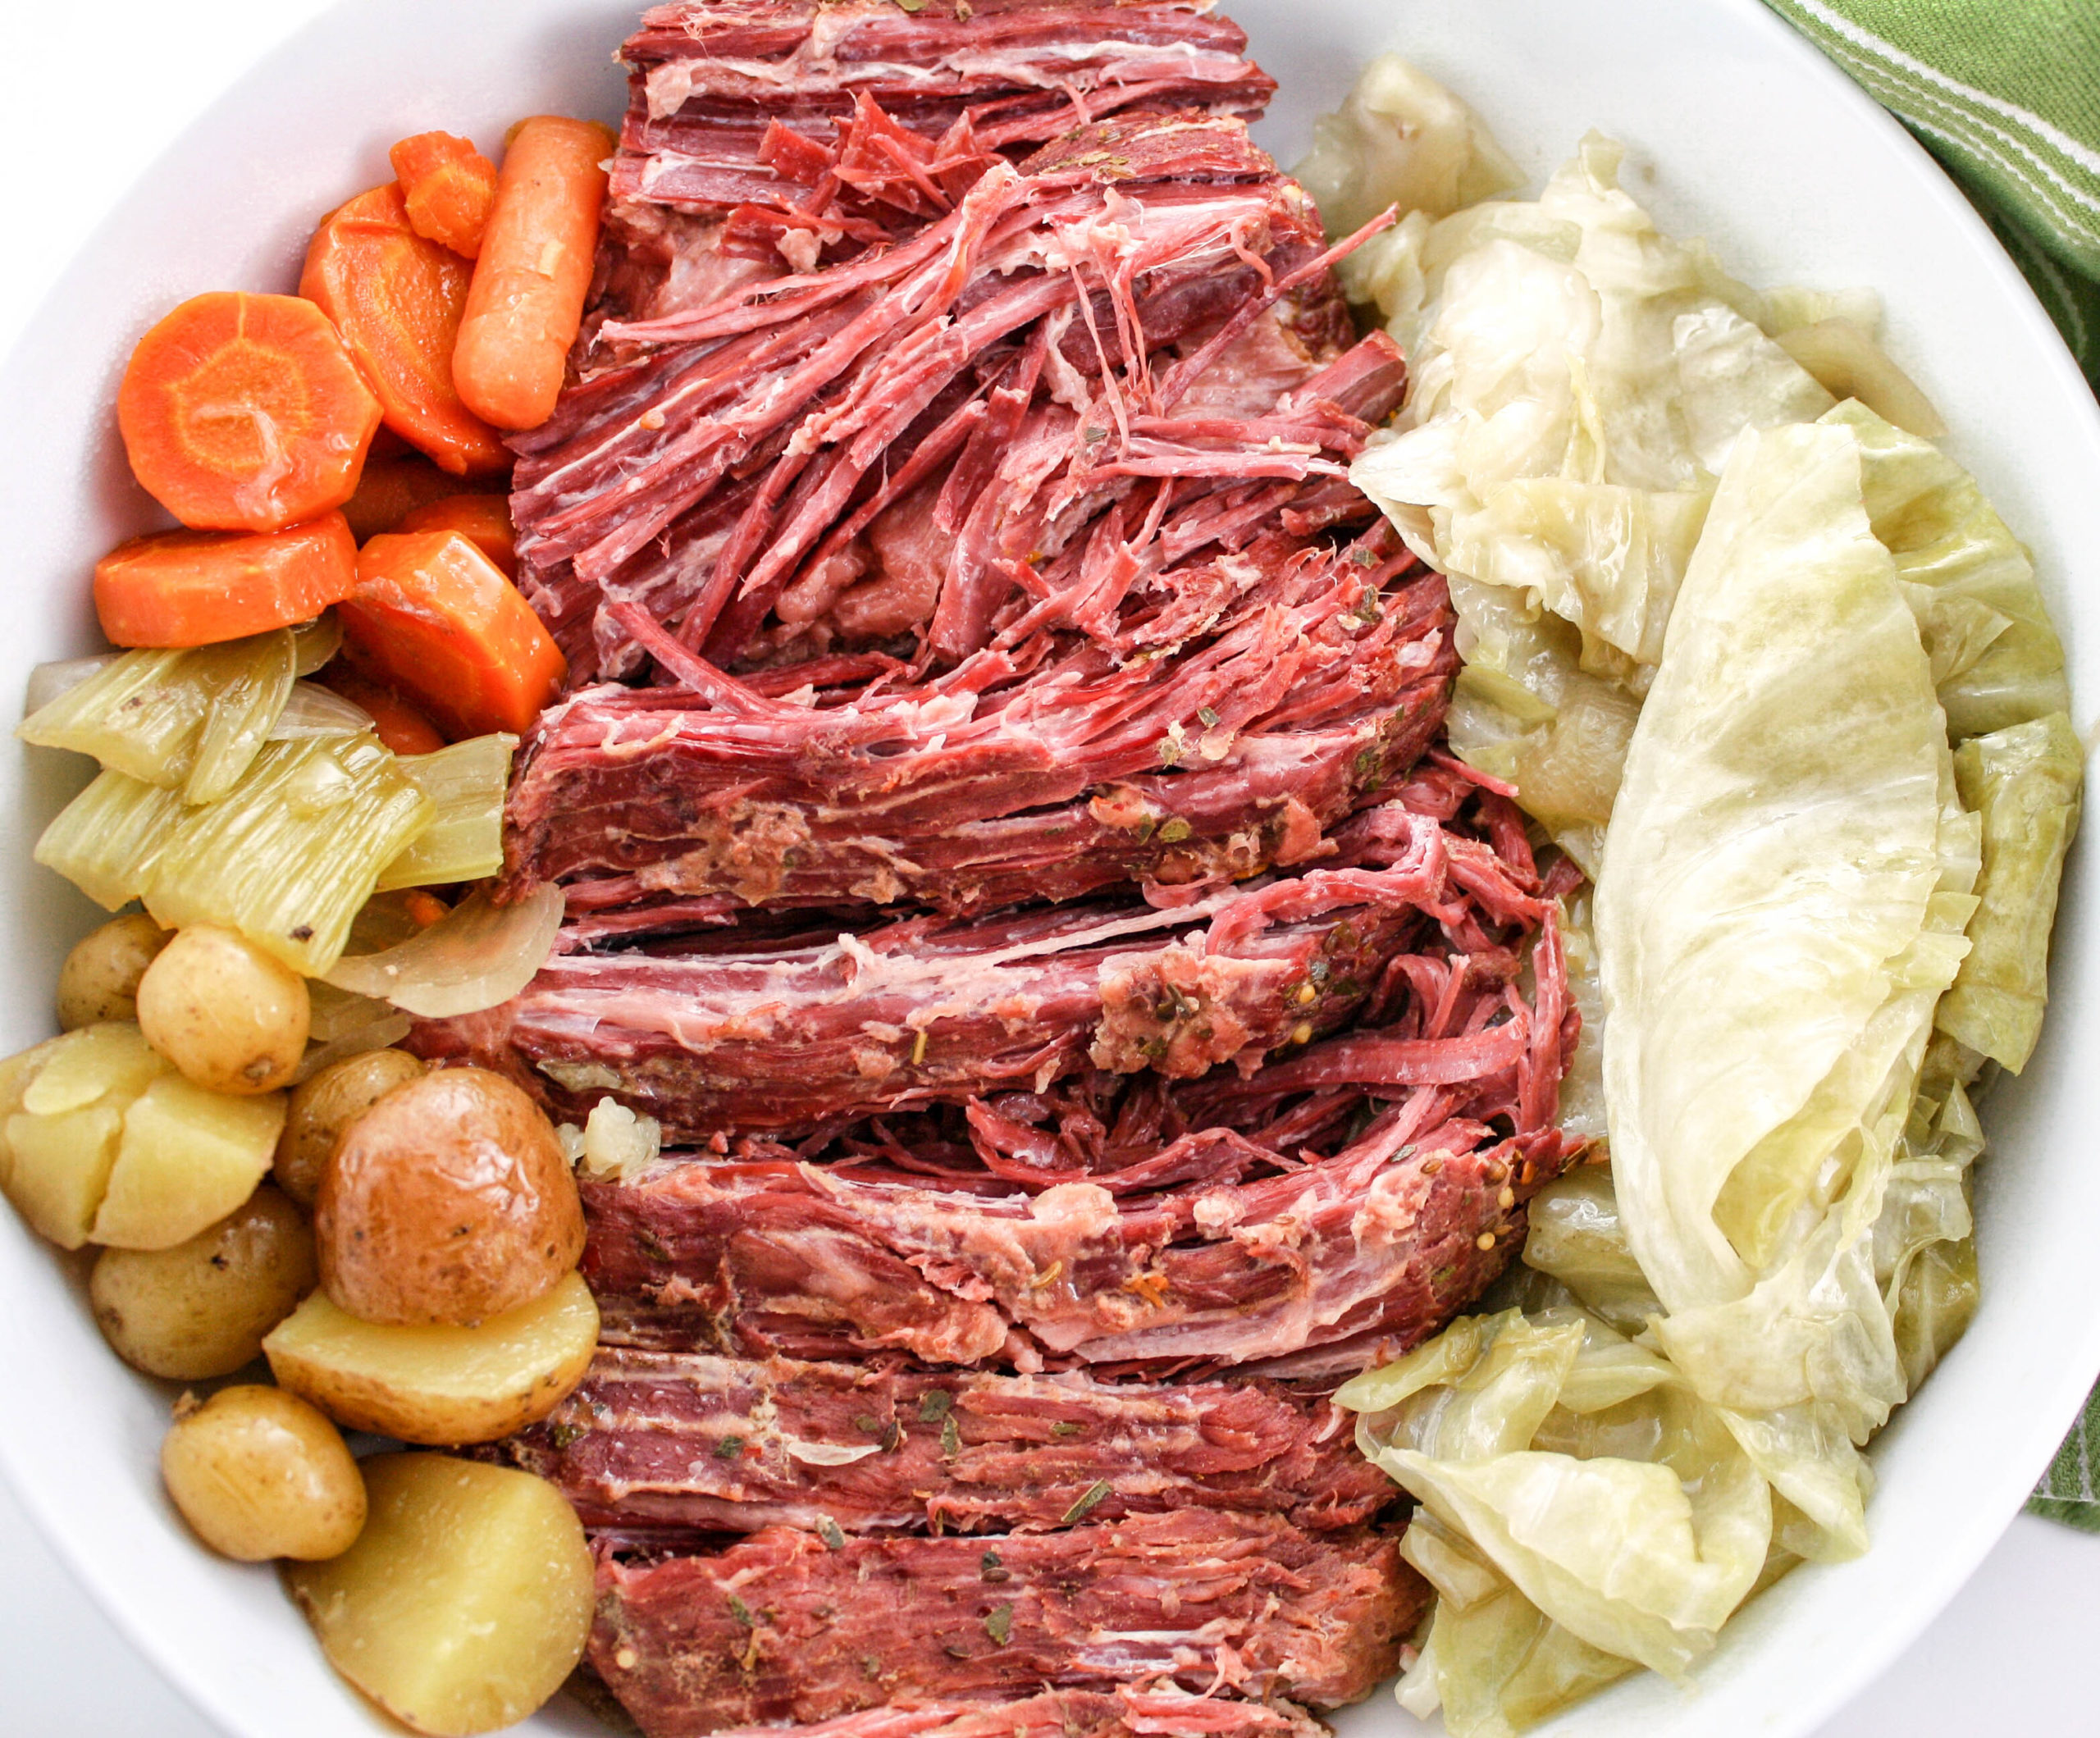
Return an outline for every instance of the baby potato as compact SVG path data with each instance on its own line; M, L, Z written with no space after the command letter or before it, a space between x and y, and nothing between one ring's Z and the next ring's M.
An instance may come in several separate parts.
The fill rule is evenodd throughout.
M600 1316L586 1283L573 1271L542 1298L476 1327L390 1327L358 1321L317 1291L264 1339L263 1349L278 1384L312 1401L340 1424L414 1444L448 1446L494 1440L547 1416L581 1384L596 1350Z
M62 965L57 982L57 1010L61 1029L68 1031L96 1023L135 1020L136 997L142 975L170 938L168 933L144 913L132 913L106 923L74 947Z
M178 1510L205 1544L224 1556L250 1562L283 1557L313 1561L333 1558L352 1548L365 1524L368 1497L357 1467L335 1426L309 1403L277 1389L241 1384L219 1391L200 1406L186 1396L162 1446L162 1480Z
M345 1059L321 1070L294 1089L274 1162L275 1179L288 1195L309 1209L314 1205L322 1171L343 1129L395 1088L422 1076L426 1069L421 1060L398 1049L380 1049Z
M176 1380L202 1380L231 1374L260 1355L263 1337L294 1309L317 1279L312 1233L297 1207L281 1192L265 1184L239 1210L186 1242L158 1252L105 1248L93 1269L89 1290L96 1321L113 1348L130 1365L148 1374Z
M304 1052L312 1020L308 996L304 978L231 930L197 924L178 932L147 968L137 988L138 1019L148 1042L193 1082L213 1091L253 1095L274 1090L289 1083Z
M553 1487L528 1473L427 1453L379 1454L362 1462L370 1517L357 1543L332 1562L289 1567L285 1578L332 1666L368 1697L417 1731L452 1738L495 1731L523 1719L549 1699L580 1661L591 1630L595 1592L593 1561L576 1513Z
M375 1324L471 1325L539 1298L578 1262L585 1229L576 1184L551 1124L520 1088L487 1070L463 1068L436 1071L393 1089L344 1131L322 1173L315 1220L322 1288L348 1313Z
M267 1173L285 1115L285 1096L236 1097L211 1092L171 1071L153 1080L123 1111L121 1140L89 1235L95 1243L139 1250L169 1249L197 1235L240 1207Z

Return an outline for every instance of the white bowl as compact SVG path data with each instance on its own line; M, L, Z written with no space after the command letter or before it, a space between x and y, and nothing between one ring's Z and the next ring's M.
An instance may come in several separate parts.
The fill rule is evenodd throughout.
M2100 691L2100 413L2041 310L1965 202L1905 134L1752 0L1226 0L1283 89L1260 136L1288 164L1372 53L1397 48L1474 103L1529 173L1542 177L1595 125L1629 142L1634 189L1674 232L1708 235L1734 271L1757 283L1873 284L1888 297L1892 346L1954 425L1952 447L2034 553L2083 696ZM387 143L434 125L495 142L510 118L547 108L615 116L624 94L608 57L640 8L606 0L344 0L239 79L139 180L14 340L0 379L0 519L11 540L0 600L0 694L19 695L29 665L95 644L85 577L95 556L158 518L127 475L111 413L116 377L135 336L179 298L211 288L290 289L308 232L322 211L385 176ZM2100 954L2084 857L2074 857L2056 947L2057 1006L2029 1073L1991 1096L1978 1210L1986 1300L1968 1336L1878 1445L1874 1551L1857 1564L1798 1571L1738 1617L1691 1696L1649 1676L1628 1680L1548 1728L1623 1738L1778 1738L1807 1732L1897 1655L1982 1558L2048 1458L2100 1362L2090 1228L2100 1221L2100 1076L2074 1059L2100 1052ZM223 1564L197 1549L162 1497L154 1467L170 1391L132 1375L106 1351L81 1301L80 1272L0 1212L0 1365L11 1380L0 1420L0 1463L53 1544L126 1632L210 1717L240 1738L345 1738L390 1728L331 1676L270 1571ZM0 1007L0 1051L46 1035L48 989L65 947L97 915L28 855L36 832L84 776L80 764L11 746L0 757L0 810L21 817L0 862L0 965L19 991ZM1415 1726L1384 1696L1343 1717L1345 1733L1405 1733ZM530 1731L587 1731L588 1717L557 1704ZM105 116L122 91L100 84L71 99Z

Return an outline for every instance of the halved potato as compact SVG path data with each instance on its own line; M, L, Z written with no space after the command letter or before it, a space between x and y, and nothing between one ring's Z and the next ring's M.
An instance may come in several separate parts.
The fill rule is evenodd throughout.
M117 1155L124 1109L164 1065L148 1047L135 1024L111 1023L71 1032L0 1062L0 1187L34 1229L62 1248L76 1248L86 1242Z
M285 1577L334 1667L368 1696L417 1731L453 1738L494 1731L520 1721L550 1699L580 1660L590 1632L595 1594L592 1559L576 1513L554 1487L524 1472L430 1454L399 1453L363 1460L368 1517L355 1544L330 1562L288 1566Z
M599 1314L585 1282L572 1271L539 1299L473 1327L379 1325L350 1316L317 1291L265 1339L262 1348L279 1384L308 1399L343 1425L418 1444L453 1445L495 1439L546 1416L583 1379L596 1343Z
M55 1115L15 1114L7 1120L5 1138L11 1156L9 1197L34 1229L62 1248L75 1250L86 1243L117 1157L123 1124L121 1111L108 1106L93 1106Z
M146 1250L168 1248L195 1235L240 1207L269 1170L285 1115L285 1096L236 1097L211 1092L171 1071L153 1080L124 1112L121 1145L89 1235L98 1243Z

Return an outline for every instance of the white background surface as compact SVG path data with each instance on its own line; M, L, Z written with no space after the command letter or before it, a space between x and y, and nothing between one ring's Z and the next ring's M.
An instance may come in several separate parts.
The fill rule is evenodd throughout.
M0 0L0 149L14 168L0 195L0 331L40 300L52 278L114 198L232 75L321 9L321 0L106 0L94 9ZM2020 1731L2072 1736L2100 1728L2100 1540L2022 1517L1952 1608L1890 1672L1825 1728L1829 1738L1945 1738ZM0 1734L70 1738L151 1733L157 1738L210 1738L211 1733L94 1610L0 1488Z

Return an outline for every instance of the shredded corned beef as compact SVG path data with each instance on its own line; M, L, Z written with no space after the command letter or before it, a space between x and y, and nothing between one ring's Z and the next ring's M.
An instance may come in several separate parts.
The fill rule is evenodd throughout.
M667 1150L638 1176L587 1183L587 1274L605 1322L592 1375L555 1416L491 1453L546 1474L577 1503L601 1558L591 1667L652 1738L797 1723L831 1738L1307 1734L1391 1671L1427 1595L1396 1550L1397 1492L1358 1458L1323 1392L1431 1334L1507 1266L1532 1193L1570 1160L1556 1106L1577 1030L1554 917L1573 871L1537 864L1509 794L1436 750L1457 664L1449 598L1346 480L1347 464L1403 397L1404 360L1383 334L1354 342L1315 210L1245 133L1273 86L1203 0L694 0L653 9L625 48L632 86L591 307L554 419L515 441L520 582L571 659L570 690L528 738L507 807L504 897L559 883L568 912L555 958L504 1007L418 1029L417 1050L502 1070L572 1120L609 1096L658 1120Z

